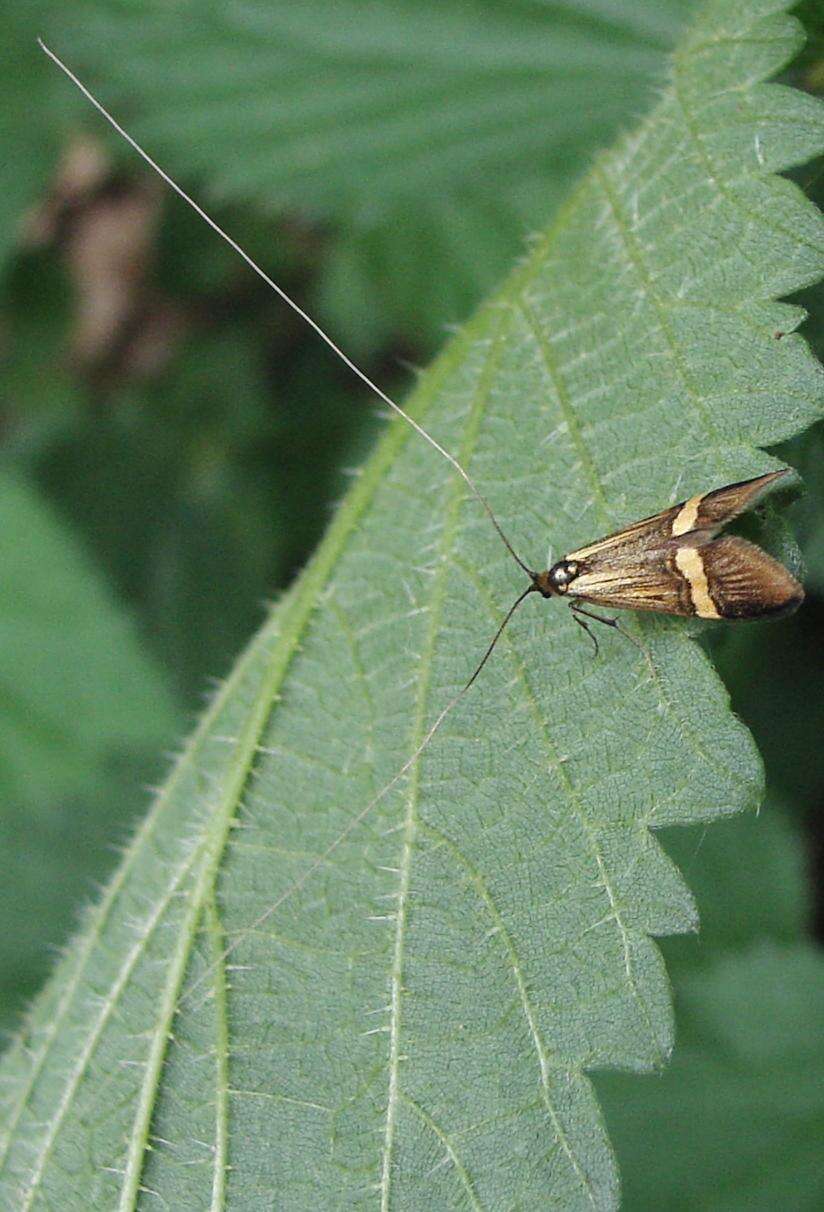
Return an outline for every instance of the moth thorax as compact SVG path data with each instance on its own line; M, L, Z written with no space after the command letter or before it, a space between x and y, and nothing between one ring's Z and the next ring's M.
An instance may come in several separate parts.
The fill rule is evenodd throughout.
M565 594L569 586L579 573L579 567L576 561L564 559L554 564L550 569L537 575L535 579L535 584L539 592L545 597Z

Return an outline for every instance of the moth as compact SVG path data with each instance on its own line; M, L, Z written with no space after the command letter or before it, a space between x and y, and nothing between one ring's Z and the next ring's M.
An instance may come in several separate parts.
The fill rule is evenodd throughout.
M537 591L543 598L564 597L575 619L596 644L588 619L625 632L615 620L587 608L591 606L711 619L760 619L790 614L804 599L804 589L784 566L755 544L737 536L716 537L721 529L756 502L769 486L790 472L786 468L699 494L571 552L542 572L531 570L516 553L485 501L481 499L509 552L531 581L509 610L471 678L470 686L482 669L509 620L526 597Z
M531 574L531 590L547 598L558 596L566 598L574 614L612 623L587 610L583 604L711 619L756 619L780 616L795 610L805 598L803 588L787 569L757 545L737 536L716 537L719 530L752 505L772 483L789 473L786 468L700 494L574 551L543 572Z

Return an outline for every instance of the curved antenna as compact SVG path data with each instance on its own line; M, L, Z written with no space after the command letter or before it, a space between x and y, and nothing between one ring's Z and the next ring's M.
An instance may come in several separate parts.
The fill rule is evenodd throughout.
M508 611L470 678L441 710L415 750L393 776L376 794L346 825L319 856L248 926L239 931L214 962L207 967L180 995L177 1006L183 1005L217 966L224 962L247 935L260 929L289 897L301 890L314 873L325 864L331 855L366 818L375 806L393 789L423 753L447 717L479 676L507 625L525 598L537 590L536 584L530 584L518 597Z
M475 670L453 701L457 702L458 698L471 687L480 674L507 625L520 605L527 596L534 592L539 592L538 585L533 582L520 594L508 611L497 630Z
M111 126L173 191L194 210L203 221L242 258L258 277L292 309L326 344L345 365L375 394L447 460L463 479L483 508L510 555L526 574L532 576L532 571L518 555L504 532L487 500L468 473L454 456L446 449L365 373L297 302L265 272L262 268L144 149L117 121L74 73L39 37L38 44L44 52L78 89Z
M252 924L239 932L217 960L180 995L179 1005L193 993L218 963L222 963L235 949L243 937L260 928L290 896L299 891L373 809L399 782L424 752L447 717L478 678L508 623L524 599L538 589L535 579L537 575L518 555L500 525L488 501L460 462L369 377L335 342L318 323L282 288L259 265L143 148L113 117L74 73L39 37L38 43L44 52L78 89L110 125L144 161L253 271L274 292L301 318L305 321L343 363L376 395L437 451L459 474L483 508L511 557L530 578L531 583L518 597L506 614L469 679L441 710L414 751L395 774L347 824L326 849Z

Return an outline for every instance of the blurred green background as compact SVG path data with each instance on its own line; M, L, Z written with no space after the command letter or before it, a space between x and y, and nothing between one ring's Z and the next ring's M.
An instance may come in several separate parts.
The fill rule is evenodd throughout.
M216 679L224 676L270 602L299 571L384 421L354 379L207 228L163 189L101 123L34 45L41 33L218 220L390 390L400 393L544 225L593 152L648 109L690 4L685 0L406 0L232 4L108 1L66 7L40 0L0 12L0 554L0 1025L11 1031L99 886ZM824 431L820 426L780 452L805 476L807 494L788 512L807 567L808 603L791 621L714 632L708 639L738 711L754 731L767 764L769 795L761 816L665 838L700 900L703 936L666 944L679 1013L679 1050L664 1078L599 1078L631 1207L824 1207L824 1084L822 928L824 725ZM788 78L811 91L824 91L824 16L815 2L800 6L812 40ZM824 354L824 291L806 296L809 340ZM819 168L807 166L796 177L821 202L824 196Z

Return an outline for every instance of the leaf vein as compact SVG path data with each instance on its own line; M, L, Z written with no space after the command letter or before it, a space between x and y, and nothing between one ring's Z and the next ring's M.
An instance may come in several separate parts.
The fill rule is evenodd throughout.
M483 1212L484 1206L479 1199L467 1168L461 1159L450 1136L438 1124L434 1119L416 1100L402 1090L399 1095L403 1100L419 1117L423 1122L443 1144L452 1163L455 1171L463 1185L472 1207L477 1212Z
M214 977L214 1002L216 1023L215 1068L215 1139L213 1155L213 1176L211 1212L220 1212L226 1205L226 1185L228 1146L229 1035L224 937L214 891L207 904L205 918L213 961Z
M432 825L424 823L422 827L428 835L443 845L467 871L479 897L493 921L497 934L502 940L518 993L521 1006L538 1060L542 1097L557 1139L577 1178L593 1207L597 1207L597 1199L590 1179L577 1158L555 1107L550 1088L550 1060L531 1000L518 953L511 935L481 872L453 839Z
M399 867L399 889L397 898L396 925L390 982L389 1061L389 1083L380 1188L382 1212L388 1212L390 1204L391 1161L395 1130L396 1106L399 1090L400 1039L404 936L414 842L418 824L417 810L420 763L419 757L413 764L404 826L404 836ZM454 543L463 495L461 481L447 481L447 506L444 523L438 545L440 552L436 575L432 580L426 646L419 665L418 688L411 748L413 753L417 751L425 734L426 705L441 618L446 595L446 586L450 573L447 555ZM459 456L462 464L468 466L479 432L481 420L488 400L491 376L497 364L511 319L511 312L498 312L499 328L490 346L477 386Z
M75 1064L69 1072L69 1078L58 1104L48 1132L44 1139L39 1158L33 1167L21 1206L21 1212L28 1212L40 1187L48 1160L63 1121L107 1023L112 1015L135 967L144 952L146 943L153 933L182 881L193 865L202 848L202 843L190 852L179 866L166 892L157 902L145 925L145 931L128 954L79 1055Z

